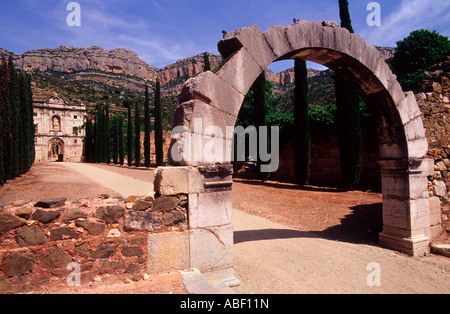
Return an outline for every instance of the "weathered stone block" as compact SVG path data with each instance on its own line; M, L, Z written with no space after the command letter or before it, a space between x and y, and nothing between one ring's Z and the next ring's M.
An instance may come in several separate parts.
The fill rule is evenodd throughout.
M400 103L397 106L401 119L404 124L411 120L412 120L418 117L421 117L422 114L420 109L418 106L415 96L413 92L406 92L405 94L406 98Z
M35 204L35 207L46 208L56 208L64 206L67 199L65 198L54 198L50 199L43 199L39 201Z
M252 26L243 28L227 34L224 39L219 42L218 48L221 53L230 50L227 46L230 42L234 47L236 41L239 41L241 45L247 49L259 65L263 68L265 68L273 62L276 58L260 29L258 25L252 25Z
M40 245L46 242L47 242L47 238L39 227L40 226L33 226L29 227L25 227L18 231L15 236L16 241L21 247L28 246L33 246Z
M234 88L219 77L211 72L204 72L199 75L186 81L179 97L180 104L181 103L197 99L202 101L225 112L237 117L238 114L245 95L241 94Z
M223 65L217 73L218 76L234 88L239 91L242 95L246 95L250 88L253 84L257 77L261 74L264 69L257 63L248 51L244 47L237 52L231 56L229 60L225 63Z
M190 268L189 254L190 246L189 231L184 232L175 232L152 234L148 234L148 255L147 272L153 274L169 271L186 270Z
M277 58L279 58L291 52L292 50L288 41L286 37L286 34L283 26L275 26L264 32L264 35L273 52Z
M58 248L55 247L49 254L45 260L42 266L43 268L47 269L51 269L66 268L68 264L72 262L72 258L70 254L67 253L62 251Z
M34 269L36 262L36 257L32 254L13 253L13 254L6 256L2 261L0 265L0 270L2 270L6 275L10 277L19 276L31 271Z
M199 134L220 133L216 136L224 137L227 133L227 127L234 129L234 126L236 122L237 116L225 112L200 100L191 100L180 104L175 115L174 126L186 126L191 132Z
M189 192L189 186L188 175L189 167L158 167L155 173L154 187L157 194L171 196L169 195L188 194Z
M425 157L427 155L429 147L427 138L423 137L424 138L420 138L413 140L409 140L407 144L408 144L408 148L409 158L414 159L421 159Z
M232 268L234 259L233 247L234 243L233 229L231 225L224 226L198 229L190 229L190 243L191 247L190 252L190 267L197 268L202 272L210 272Z
M201 228L226 225L230 225L232 217L232 192L215 192L211 193L189 194L189 220L190 228Z
M218 163L231 163L232 139L221 137L222 129L218 128L213 129L209 129L209 131L218 131L211 137L212 133L206 134L193 133L188 130L178 133L172 133L172 141L170 149L170 157L172 162L180 166L191 166L214 165Z
M430 205L430 225L432 226L441 225L442 223L441 200L437 197L432 197L429 199Z
M150 212L127 211L124 216L125 223L124 228L125 231L145 231L152 232L161 229L163 224L163 221L160 213Z
M2 211L0 213L0 233L5 232L9 230L17 228L26 224L26 220L15 216L8 212Z
M117 223L120 218L124 216L125 210L126 209L121 206L117 205L113 205L109 206L104 206L97 209L96 213L96 217L99 219L103 220L108 224L112 224Z

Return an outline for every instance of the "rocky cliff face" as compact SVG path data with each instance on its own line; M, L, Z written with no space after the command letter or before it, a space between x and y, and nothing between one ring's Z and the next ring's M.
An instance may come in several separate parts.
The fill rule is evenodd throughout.
M50 70L57 72L68 73L90 70L96 70L110 73L132 75L150 81L155 82L157 77L159 77L163 85L169 82L185 76L193 76L203 71L204 63L202 54L189 58L177 61L177 62L162 69L158 69L148 64L139 58L137 54L129 50L121 48L115 49L109 51L97 46L86 48L75 48L67 46L60 46L59 48L53 49L42 49L25 52L23 55L13 54L13 58L16 68L29 72L37 70L43 72ZM222 60L220 56L210 55L211 68L216 67ZM4 49L0 49L0 56L11 54Z
M160 69L155 68L139 58L137 54L129 50L121 48L115 49L109 51L97 46L86 48L75 48L67 46L60 46L59 48L53 49L42 49L25 52L23 55L13 54L14 62L17 68L26 71L33 71L38 70L42 72L49 70L65 73L69 73L90 70L97 70L109 73L124 74L138 77L145 80L155 82L159 76L162 86L181 77L191 77L203 71L204 65L203 54L180 60L173 64ZM275 73L269 70L266 71L267 78L271 81L278 85L293 84L295 80L294 69L292 68L279 73ZM385 59L391 58L396 48L377 47ZM211 66L214 69L222 60L221 56L209 54ZM308 77L314 77L321 72L310 68L308 71ZM0 48L0 56L5 55L6 57L10 53Z
M120 74L122 73L137 76L144 79L152 81L156 79L157 69L147 64L138 57L136 53L122 48L107 51L100 47L96 46L85 48L76 48L65 46L61 46L56 49L43 49L25 52L22 56L15 54L13 57L16 67L27 72L38 70L42 72L49 70L60 72L69 73L86 70L96 70Z

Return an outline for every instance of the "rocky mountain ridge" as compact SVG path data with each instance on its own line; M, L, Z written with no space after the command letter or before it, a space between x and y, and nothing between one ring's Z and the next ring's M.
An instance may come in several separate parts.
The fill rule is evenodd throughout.
M98 46L94 46L86 48L76 48L68 46L61 46L55 49L48 48L28 51L21 55L12 53L14 62L16 68L27 72L38 71L42 72L51 71L63 73L74 73L82 71L93 70L109 73L129 75L138 77L146 81L155 82L158 76L163 85L183 77L191 77L201 72L204 67L204 63L203 54L179 60L175 63L159 69L146 63L145 61L141 60L135 52L122 48L110 50L106 50ZM267 75L268 79L278 85L290 84L294 82L294 76L293 69L289 69L276 74L272 70L267 70ZM210 59L211 67L214 68L220 64L222 60L221 56L208 53ZM8 56L11 52L5 50L0 47L0 56ZM309 76L316 76L320 71L309 69Z

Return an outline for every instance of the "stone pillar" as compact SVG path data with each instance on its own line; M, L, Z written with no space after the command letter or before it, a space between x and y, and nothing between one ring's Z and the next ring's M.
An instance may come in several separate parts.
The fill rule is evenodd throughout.
M383 231L379 237L380 244L393 249L415 256L419 256L429 253L430 231L430 203L428 189L428 176L433 173L433 161L429 159L419 159L417 160L384 160L380 161L382 175L383 197Z
M155 191L157 195L167 195L188 194L189 244L189 260L190 268L197 268L211 280L220 280L231 287L237 287L241 283L234 277L234 236L232 224L232 168L231 164L214 166L159 167L155 175Z

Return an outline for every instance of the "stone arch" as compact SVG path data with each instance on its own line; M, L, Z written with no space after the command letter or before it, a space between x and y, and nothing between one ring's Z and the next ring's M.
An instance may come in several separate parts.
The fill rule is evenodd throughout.
M64 148L65 144L63 140L59 138L51 138L48 142L48 158L49 160L54 159L59 159L60 154L61 155L64 155Z
M187 81L179 97L180 103L175 116L173 137L169 156L178 167L171 169L160 169L159 174L167 171L187 178L186 190L189 194L189 209L191 233L191 266L207 272L228 268L223 264L226 257L217 255L232 252L232 233L230 213L231 191L231 171L227 166L230 162L228 154L231 150L232 129L245 96L254 81L269 64L279 60L299 58L316 62L328 67L347 79L359 92L376 119L380 143L383 193L383 221L384 229L379 238L382 245L413 255L422 255L429 252L429 229L430 223L428 185L427 176L432 174L433 162L425 158L428 148L420 110L412 92L404 93L396 78L375 47L367 45L361 36L350 33L333 22L313 22L301 21L290 26L275 26L262 33L257 25L240 29L227 35L217 44L224 60L217 74L205 72ZM206 256L195 248L198 242L204 243L205 231L208 227L221 243ZM218 142L225 153L213 159L202 158L202 148L216 146ZM162 176L154 183L157 191L164 195L164 187L171 186L169 180L171 176L168 172L166 177ZM185 157L175 160L174 155ZM232 268L232 261L226 265Z

